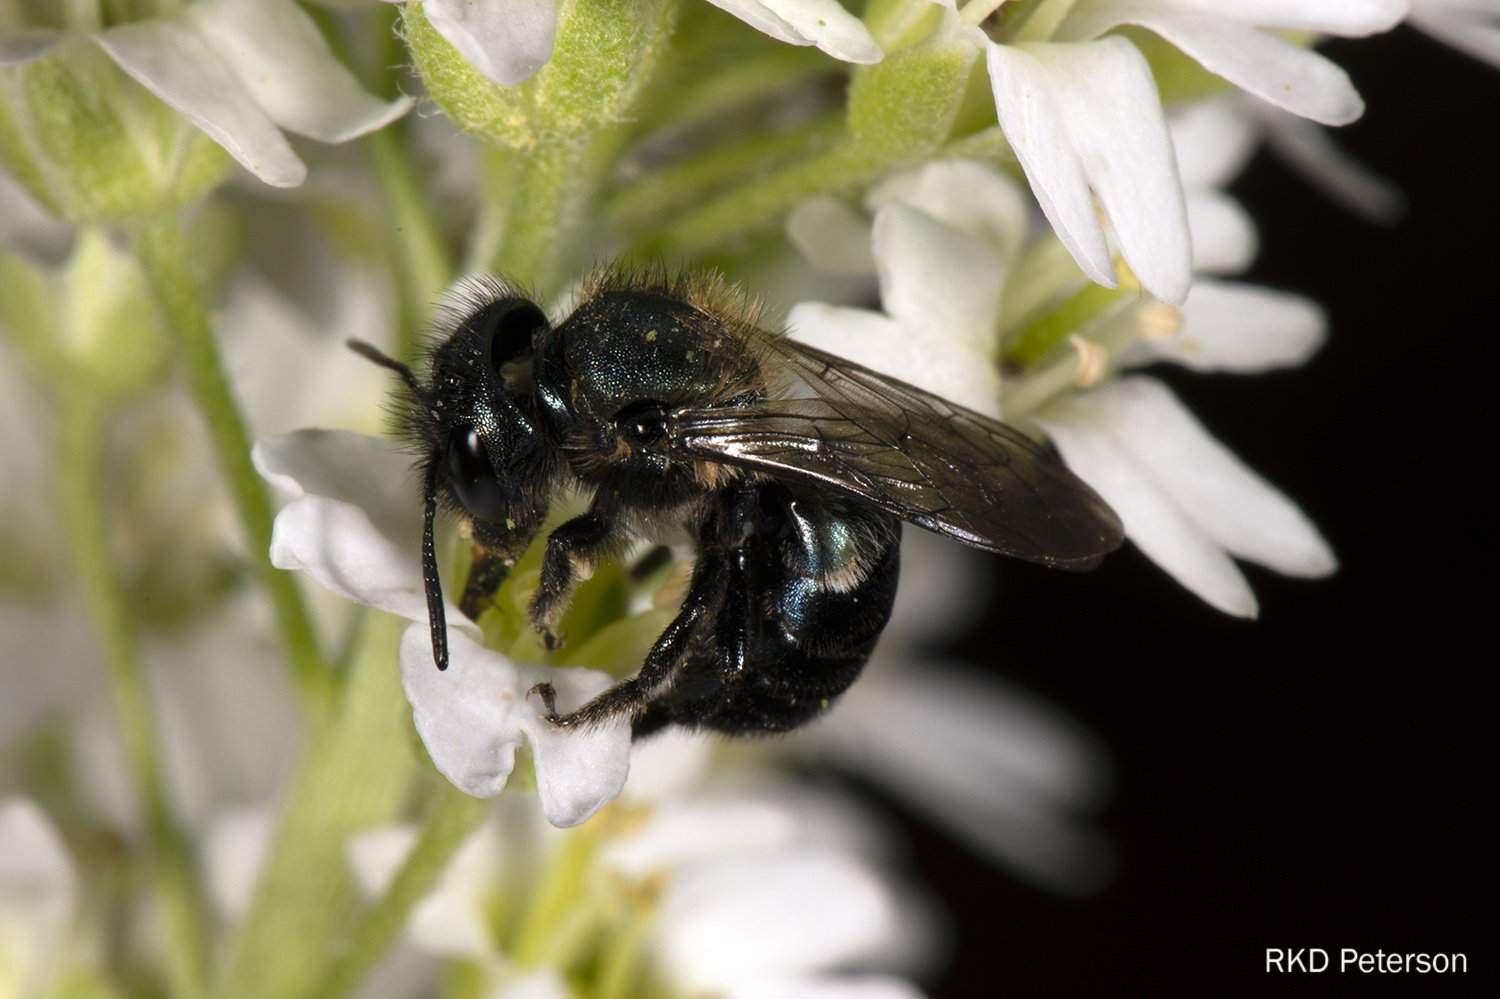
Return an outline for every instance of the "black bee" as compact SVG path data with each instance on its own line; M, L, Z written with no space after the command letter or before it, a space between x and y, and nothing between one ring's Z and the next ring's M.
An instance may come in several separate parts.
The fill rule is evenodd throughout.
M742 734L791 730L815 716L856 679L888 620L896 589L902 519L986 550L1065 568L1090 568L1123 541L1121 522L1105 502L1047 451L1013 428L894 379L763 329L743 296L716 278L611 271L590 281L577 308L557 325L516 288L493 278L468 279L445 301L425 383L408 367L355 340L350 346L401 375L410 395L403 430L421 455L425 496L423 562L435 664L447 665L446 625L433 545L433 520L438 504L470 522L475 556L459 606L476 618L540 529L555 489L572 482L592 495L589 509L551 532L527 618L550 649L574 584L630 540L690 533L698 553L680 611L651 649L638 672L570 714L556 715L550 685L537 688L557 726L587 726L628 712L638 737L673 723Z

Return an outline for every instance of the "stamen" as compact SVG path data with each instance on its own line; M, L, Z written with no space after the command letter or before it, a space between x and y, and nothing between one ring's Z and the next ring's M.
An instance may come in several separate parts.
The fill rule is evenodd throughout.
M1089 341L1075 333L1069 335L1069 342L1078 352L1078 364L1072 380L1075 386L1081 388L1089 388L1099 383L1107 372L1108 352L1103 346Z
M1177 335L1181 331L1183 320L1179 307L1167 304L1157 304L1144 307L1137 314L1140 337L1144 340L1163 339Z

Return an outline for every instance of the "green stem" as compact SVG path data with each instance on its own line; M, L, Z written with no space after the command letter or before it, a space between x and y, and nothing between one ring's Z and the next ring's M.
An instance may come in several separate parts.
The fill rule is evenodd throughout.
M459 792L445 780L439 780L440 789L428 812L420 838L384 896L362 915L351 933L348 944L334 960L311 995L312 999L338 999L355 991L374 967L384 956L414 907L433 887L455 853L488 812L490 802Z
M398 125L368 134L363 141L385 200L395 238L391 240L402 326L398 346L399 355L409 361L413 359L422 329L439 294L452 281L454 267L436 220L400 142Z
M327 723L313 732L282 803L277 830L251 905L224 951L223 968L214 993L220 999L302 999L324 976L333 953L359 903L358 889L348 867L346 849L351 834L393 821L406 798L414 768L409 742L410 710L402 694L395 662L398 640L410 622L386 614L368 613L362 618L336 705Z
M334 676L324 666L310 619L291 574L275 569L269 561L272 526L271 507L251 460L248 435L223 369L206 309L190 268L182 232L175 217L160 217L142 224L136 231L137 252L153 296L186 371L188 381L207 422L249 542L253 564L272 598L292 674L309 720L321 721L327 714L335 688Z
M87 611L103 648L107 679L125 748L126 764L145 815L149 864L163 923L168 977L172 994L180 999L195 999L205 994L209 922L196 881L191 854L171 812L144 668L124 589L111 562L103 499L107 494L103 480L103 438L109 414L95 391L75 381L64 387L59 423L58 468L61 513L74 567Z
M567 137L539 143L535 149L522 153L504 149L488 150L484 158L486 210L502 219L500 244L489 251L488 259L480 262L484 269L499 273L530 287L545 298L558 287L566 275L568 238L576 225L581 207L593 188L590 141Z
M833 148L844 132L843 115L829 115L794 129L767 135L758 134L714 147L647 172L611 193L602 212L627 230L644 228L651 220L670 217L694 205L701 205L712 196L731 190L735 184L807 157L809 152Z
M672 220L666 227L644 241L647 249L667 256L700 254L733 234L774 225L791 206L812 195L848 187L877 178L889 165L864 153L845 141L825 153L738 187Z

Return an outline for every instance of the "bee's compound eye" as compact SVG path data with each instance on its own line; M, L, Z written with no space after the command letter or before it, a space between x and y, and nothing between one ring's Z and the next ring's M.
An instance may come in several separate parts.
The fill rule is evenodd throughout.
M464 508L475 517L482 520L499 521L505 518L507 511L499 483L481 437L475 428L459 426L455 427L450 437L448 452L448 463L451 484Z
M631 404L620 411L615 418L616 425L621 435L632 444L641 445L650 445L666 433L666 416L660 404L649 400Z

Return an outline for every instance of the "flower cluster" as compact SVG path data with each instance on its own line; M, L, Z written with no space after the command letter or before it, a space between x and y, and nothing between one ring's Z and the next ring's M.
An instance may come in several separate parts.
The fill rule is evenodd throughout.
M1093 820L1109 794L1108 753L1059 708L933 650L981 616L989 598L984 558L908 530L894 616L862 679L817 722L777 742L717 740L675 729L633 744L627 719L580 731L556 729L533 689L547 683L566 712L631 673L674 615L695 555L685 543L651 573L602 564L575 592L562 649L547 649L525 622L544 543L532 544L478 622L447 606L449 669L433 669L412 454L378 435L390 378L343 346L356 337L422 370L430 312L459 271L502 273L559 316L600 259L666 259L717 270L765 301L765 325L1017 427L1048 444L1118 512L1131 543L1213 608L1253 618L1258 604L1236 559L1307 578L1335 571L1335 554L1293 500L1239 461L1148 368L1251 374L1303 364L1326 339L1325 315L1306 297L1234 281L1256 256L1256 225L1225 189L1262 141L1355 211L1385 221L1402 210L1395 188L1339 151L1327 130L1360 117L1362 98L1316 43L1410 24L1500 66L1494 5L1443 0L869 0L520 0L134 0L0 1L0 642L0 995L342 996L374 983L383 995L912 997L942 951L943 915L907 878L878 817L826 777L840 771L897 799L1013 874L1053 892L1087 895L1109 883L1113 848ZM472 539L440 521L434 550L445 593L461 592ZM547 526L589 498L561 496Z

